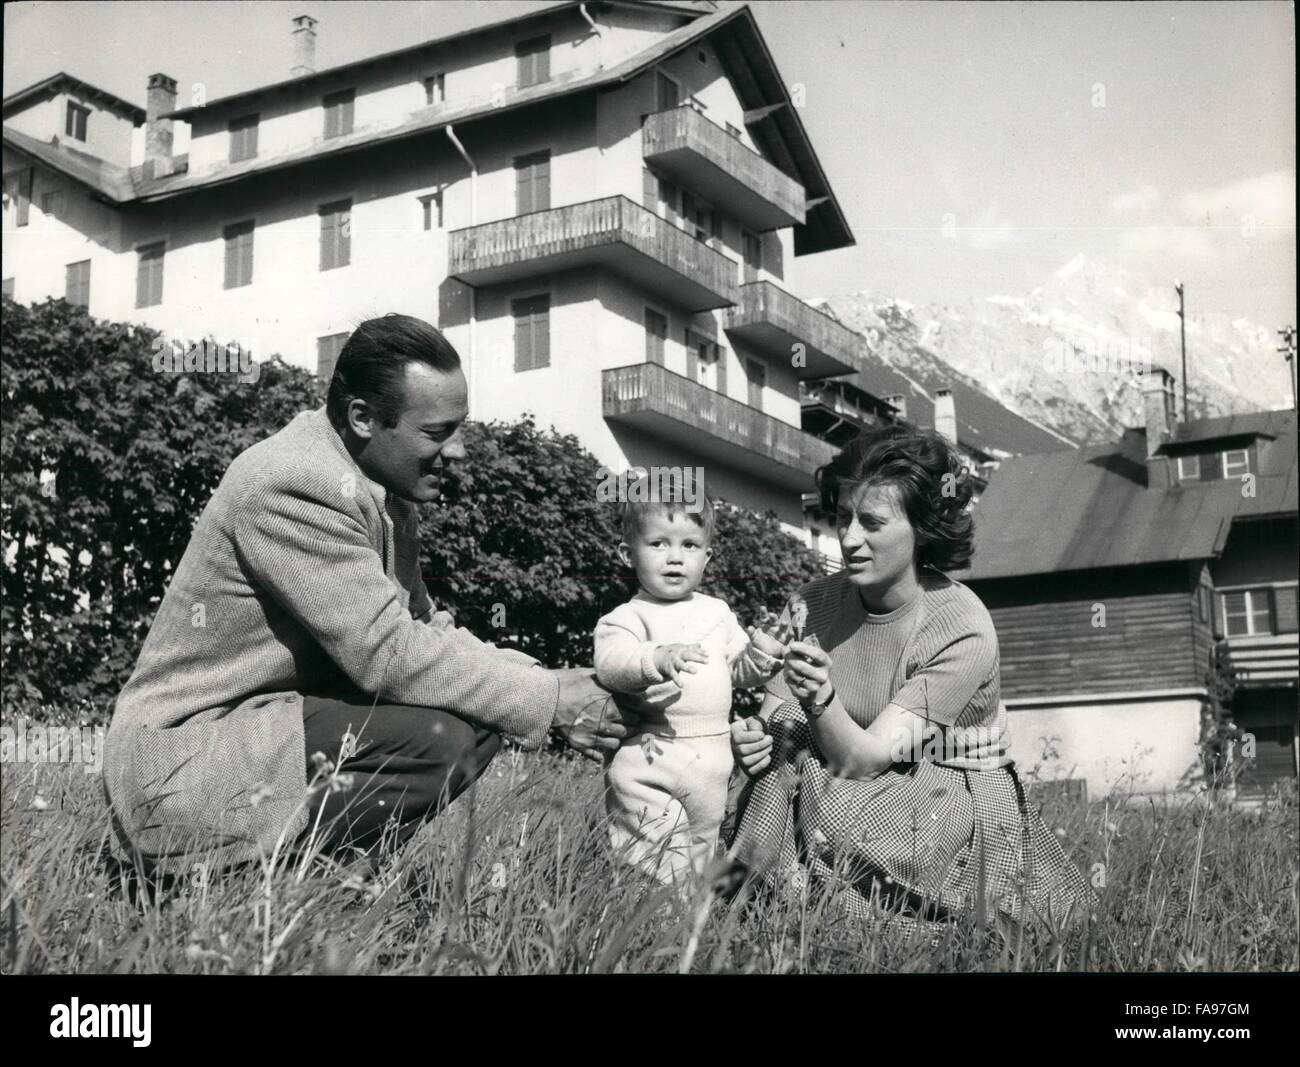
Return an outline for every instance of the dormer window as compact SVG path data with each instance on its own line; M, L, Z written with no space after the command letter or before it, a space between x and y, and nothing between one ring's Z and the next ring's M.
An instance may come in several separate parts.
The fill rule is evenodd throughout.
M328 139L351 134L353 129L355 90L349 89L328 94L323 97L324 115L324 137Z
M1249 454L1247 449L1225 450L1221 455L1223 475L1224 479L1238 478L1244 474L1250 473Z
M84 143L87 139L87 128L90 109L70 100L67 105L65 132L67 136Z
M1178 478L1179 482L1194 481L1199 481L1201 477L1200 456L1194 454L1178 456L1177 461Z
M230 146L230 162L233 163L255 158L258 152L258 136L259 116L255 114L232 120L229 124Z
M516 45L515 52L517 59L517 86L521 89L548 81L550 73L549 64L551 37L547 35L525 40Z

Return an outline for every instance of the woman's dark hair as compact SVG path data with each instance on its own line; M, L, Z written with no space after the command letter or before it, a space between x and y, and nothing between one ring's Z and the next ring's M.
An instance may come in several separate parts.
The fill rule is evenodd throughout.
M441 332L425 321L411 316L394 313L364 321L355 329L342 348L330 382L326 401L327 415L336 427L345 424L347 407L352 399L363 399L375 409L382 425L389 427L395 426L404 404L405 368L412 361L421 362L445 374L462 366L459 355Z
M897 485L916 540L917 565L944 572L968 567L973 555L973 521L967 509L973 490L972 479L956 449L934 431L919 431L898 423L860 433L832 462L817 471L816 479L823 509L830 515L836 515L841 487L858 483Z

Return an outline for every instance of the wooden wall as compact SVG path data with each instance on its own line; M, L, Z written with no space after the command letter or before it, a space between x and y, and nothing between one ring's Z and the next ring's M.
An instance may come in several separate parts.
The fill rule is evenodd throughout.
M998 636L1004 698L1171 689L1203 685L1211 640L1210 623L1199 620L1195 591L1205 569L1200 561L968 582L990 610Z

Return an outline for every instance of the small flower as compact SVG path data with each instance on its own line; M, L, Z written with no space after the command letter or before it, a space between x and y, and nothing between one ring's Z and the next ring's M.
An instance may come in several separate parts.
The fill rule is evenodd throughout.
M49 803L41 794L36 794L31 801L30 808L37 811L43 811L49 809Z
M1055 835L1061 838L1066 838L1066 832L1064 828L1057 827L1054 831Z
M342 773L331 775L328 781L328 789L330 793L340 793L350 790L354 784L354 775L349 772Z
M249 802L251 807L256 808L260 807L262 803L274 796L274 791L266 782L259 782L254 787L250 795Z
M323 752L317 751L311 755L311 760L317 774L328 774L333 771L334 765Z
M493 889L501 890L506 888L508 884L508 873L505 864L499 861L493 865L491 873L490 884Z

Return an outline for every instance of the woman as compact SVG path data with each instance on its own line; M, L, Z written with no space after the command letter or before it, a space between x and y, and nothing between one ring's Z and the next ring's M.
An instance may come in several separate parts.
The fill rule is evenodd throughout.
M808 881L840 884L851 913L875 914L874 897L943 916L975 907L983 896L989 918L995 910L1019 921L1045 920L1055 929L1087 914L1092 899L1086 882L1037 815L1030 812L1007 750L1005 707L1001 704L997 639L990 615L972 591L942 573L966 567L972 555L971 485L958 456L941 437L893 425L863 434L817 475L823 506L835 514L845 568L807 585L786 609L781 625L795 626L784 673L770 684L759 718L733 723L733 748L750 781L740 801L732 855L766 881L803 888ZM797 627L806 608L806 629Z

